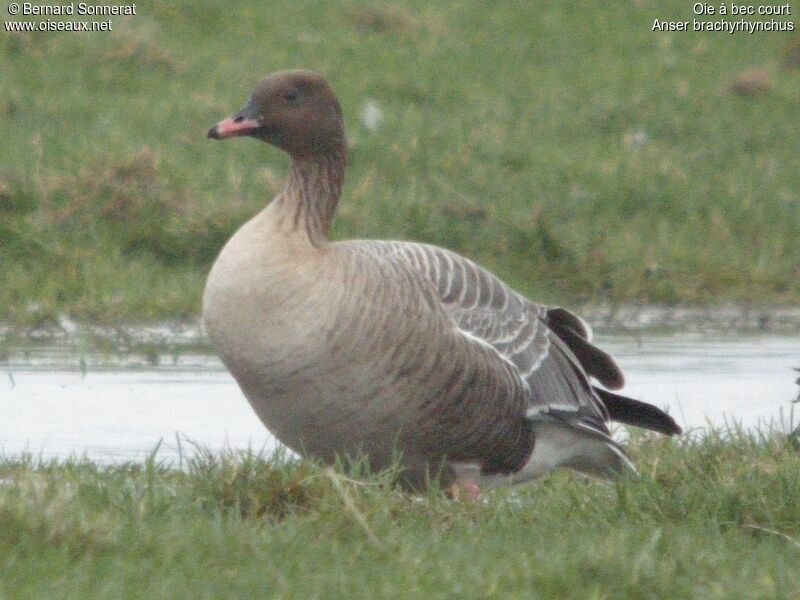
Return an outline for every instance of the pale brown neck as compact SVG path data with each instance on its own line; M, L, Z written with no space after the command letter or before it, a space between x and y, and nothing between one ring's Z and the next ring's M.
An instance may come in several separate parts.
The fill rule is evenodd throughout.
M346 164L346 150L342 148L327 154L293 159L290 171L284 188L275 201L282 214L283 220L291 229L305 234L313 245L320 246L326 243L334 213L341 194Z

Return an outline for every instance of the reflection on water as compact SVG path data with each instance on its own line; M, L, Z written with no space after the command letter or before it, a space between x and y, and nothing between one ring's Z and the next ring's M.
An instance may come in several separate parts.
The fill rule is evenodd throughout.
M45 458L83 456L103 462L145 459L162 440L159 456L170 460L179 456L177 433L183 440L183 452L192 453L185 439L215 451L224 447L262 449L275 448L275 441L261 425L234 382L215 357L195 354L116 361L94 355L79 359L72 352L40 352L22 358L13 352L0 367L0 453L11 456L26 452ZM669 409L686 430L735 422L751 428L766 423L781 424L786 429L792 399L798 395L793 368L800 366L800 337L741 336L709 339L700 335L662 336L607 336L597 340L618 359L628 379L624 393Z

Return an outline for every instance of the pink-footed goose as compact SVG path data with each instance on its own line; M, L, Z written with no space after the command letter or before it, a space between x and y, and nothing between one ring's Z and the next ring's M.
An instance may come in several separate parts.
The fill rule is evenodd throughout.
M323 77L307 71L282 71L269 76L259 84L246 107L207 132L214 140L246 135L275 145L292 156L291 170L282 192L228 241L210 271L203 299L203 320L215 348L263 423L279 440L300 453L331 462L338 456L364 454L373 469L380 469L399 456L406 485L421 488L432 475L476 493L478 484L519 483L561 466L606 477L632 465L605 425L611 419L669 434L681 432L673 419L656 407L606 391L622 387L624 378L612 357L591 344L587 324L567 310L535 304L468 259L436 246L409 242L361 240L329 243L327 236L341 192L346 162L345 135L340 105ZM605 387L591 384L592 376Z

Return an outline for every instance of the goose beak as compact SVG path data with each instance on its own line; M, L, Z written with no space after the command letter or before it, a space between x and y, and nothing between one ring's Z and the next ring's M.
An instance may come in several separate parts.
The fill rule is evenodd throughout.
M226 119L213 126L208 132L207 137L214 139L221 139L248 134L259 128L262 125L258 119L251 119L245 118L242 114Z
M262 127L262 119L252 99L247 105L235 115L218 123L208 131L207 137L213 139L223 139L236 136L247 135Z

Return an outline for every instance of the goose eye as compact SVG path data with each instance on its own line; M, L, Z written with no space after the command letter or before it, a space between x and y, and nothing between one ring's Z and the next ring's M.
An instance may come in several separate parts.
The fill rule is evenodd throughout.
M287 102L291 105L298 105L300 98L300 94L299 90L295 88L295 89L290 90L286 93L285 98Z

